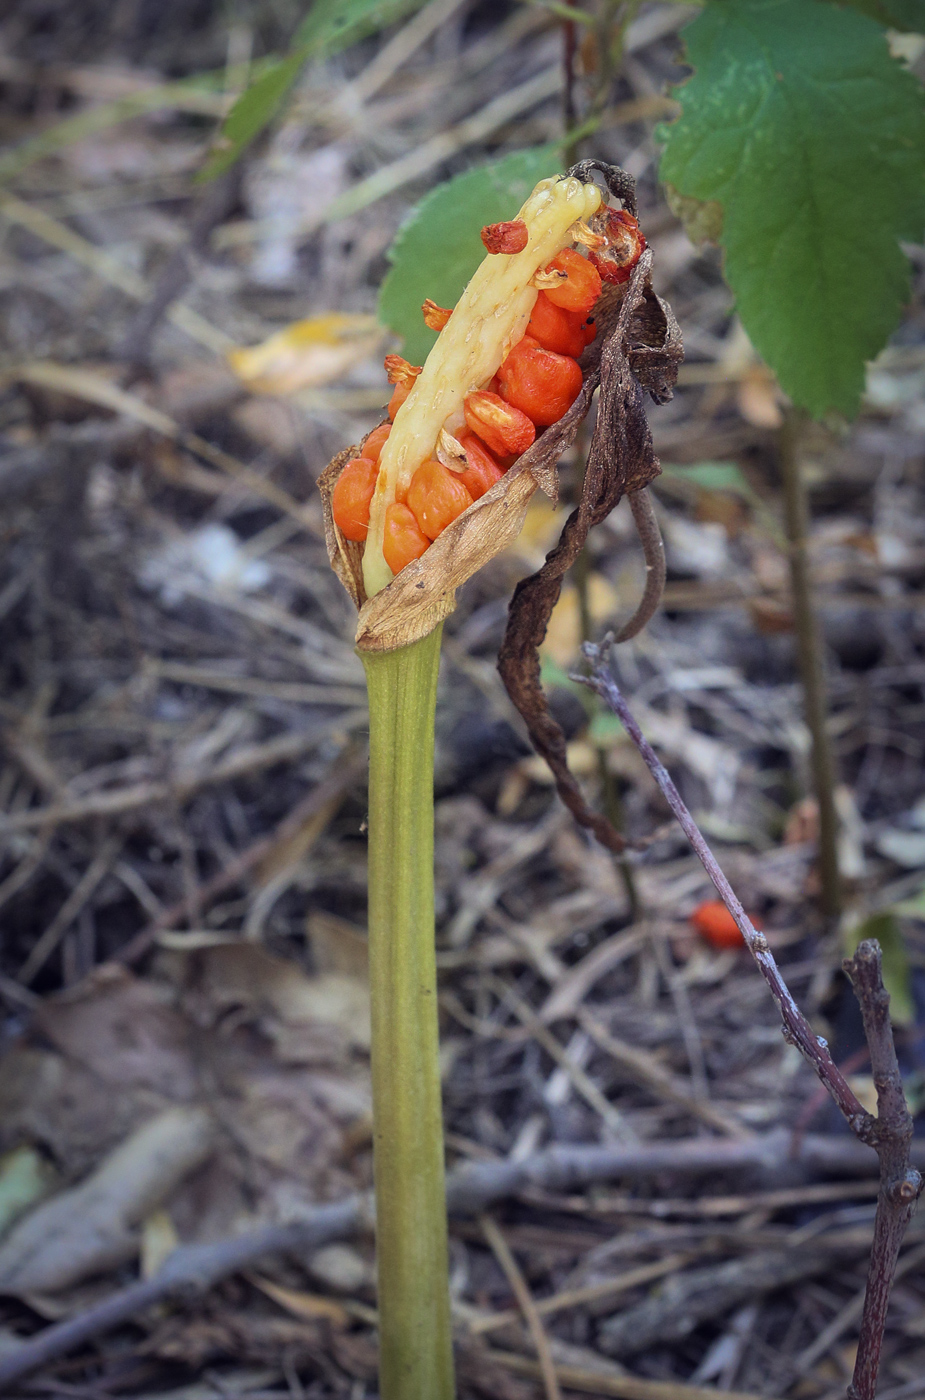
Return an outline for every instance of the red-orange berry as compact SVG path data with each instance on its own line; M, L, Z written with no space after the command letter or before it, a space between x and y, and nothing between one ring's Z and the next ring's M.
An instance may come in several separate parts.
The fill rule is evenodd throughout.
M601 294L601 278L596 268L576 251L568 248L558 254L547 266L546 273L565 272L565 276L557 285L544 288L548 297L556 306L586 316Z
M500 367L501 394L508 403L522 411L538 426L548 426L558 421L575 400L582 386L582 372L575 359L546 350L536 345L525 345L522 341L510 353Z
M491 254L513 254L521 252L526 248L529 236L527 226L523 220L517 219L512 221L501 222L484 226L481 231L481 239L487 251Z
M468 428L484 441L491 451L503 456L512 454L519 455L532 445L535 438L535 423L517 407L507 402L498 394L484 390L471 392L464 399L464 414Z
M468 432L461 435L459 441L467 453L468 464L464 472L458 473L458 477L474 500L480 499L505 473L482 441L474 434Z
M378 465L367 458L361 457L347 462L333 489L331 504L334 520L341 532L349 541L362 542L367 538L371 502L378 474Z
M546 293L541 291L538 296L526 332L545 349L576 358L581 354L586 344L581 316L577 313L567 311L551 301Z
M720 900L708 900L700 904L690 916L690 922L699 933L715 947L725 949L742 947L745 941L732 915ZM753 917L752 922L757 927L761 926Z
M395 354L389 354L383 359L389 382L395 386L388 408L388 417L393 420L398 410L410 394L416 380L422 371L422 366L413 366L402 357Z
M472 497L459 477L435 459L430 459L422 464L414 473L407 493L406 500L422 532L428 539L433 540L472 503Z
M615 284L627 282L647 243L636 219L626 211L607 209L601 217L602 230L607 238L607 246L599 250L590 250L589 257L603 280Z
M430 545L430 540L422 533L413 513L406 504L395 502L387 508L384 522L383 555L386 563L394 575L398 574L411 562L422 555Z
M428 298L422 303L422 313L425 324L431 331L440 332L445 327L452 314L452 309L443 308Z
M367 436L362 445L361 452L362 457L367 458L372 461L377 462L384 444L388 437L391 430L391 422L379 425Z

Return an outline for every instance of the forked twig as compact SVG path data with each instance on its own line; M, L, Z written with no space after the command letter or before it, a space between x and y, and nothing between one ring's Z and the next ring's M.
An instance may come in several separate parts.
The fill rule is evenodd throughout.
M850 1400L874 1400L887 1308L900 1247L924 1180L910 1160L913 1125L903 1090L889 1019L889 996L882 983L880 945L871 940L862 942L844 967L860 1004L878 1098L877 1117L863 1108L830 1054L826 1042L816 1035L792 998L764 936L753 926L669 775L641 731L604 659L614 639L606 637L600 648L586 643L583 651L593 665L592 675L572 677L595 691L620 720L646 764L748 946L781 1011L784 1038L797 1046L808 1060L857 1137L877 1151L880 1165L880 1184L861 1333L853 1378L848 1393Z

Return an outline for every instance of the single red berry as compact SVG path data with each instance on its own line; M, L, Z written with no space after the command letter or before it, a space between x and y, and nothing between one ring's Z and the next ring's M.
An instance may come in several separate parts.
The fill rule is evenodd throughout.
M542 347L553 352L578 358L585 347L582 319L580 313L570 312L552 302L547 294L541 291L538 295L526 332Z
M430 541L420 529L413 513L406 504L397 501L387 508L384 522L383 555L393 574L398 574L411 562L422 555L429 547Z
M566 274L557 284L544 288L547 296L556 306L586 316L601 294L601 278L596 268L576 251L568 248L563 250L550 262L545 270L546 274L559 272Z
M377 463L384 444L388 437L391 430L391 422L379 425L367 436L362 445L361 456Z
M503 456L512 454L519 455L532 445L535 438L535 427L529 417L517 407L507 402L498 394L484 390L466 394L463 406L467 427L486 443L490 450Z
M510 404L519 409L538 426L549 426L560 419L578 396L582 386L582 371L574 358L554 353L534 344L526 345L522 341L510 353L500 367L501 395Z
M481 231L481 239L487 251L491 254L513 254L521 252L526 248L529 236L527 226L523 220L516 220L497 223L484 226Z
M466 452L468 461L467 469L458 474L458 479L463 483L473 500L479 499L504 475L504 471L478 436L467 431L458 439Z
M334 521L346 539L360 543L367 538L371 501L375 488L378 472L378 464L364 457L348 461L343 469L334 487L331 504Z
M715 947L725 949L744 947L744 939L732 915L720 900L709 900L700 904L690 915L689 921L702 936ZM760 926L755 919L751 919L756 927Z
M415 472L408 489L406 500L423 534L433 541L472 503L472 497L459 477L434 458L422 464Z

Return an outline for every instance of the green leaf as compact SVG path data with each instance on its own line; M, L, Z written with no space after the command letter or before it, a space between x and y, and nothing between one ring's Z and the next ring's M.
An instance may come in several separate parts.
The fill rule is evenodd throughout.
M678 92L683 115L669 128L660 173L681 195L722 205L725 272L746 331L792 399L818 417L832 409L850 414L856 411L864 385L864 363L878 353L897 324L909 291L909 267L898 240L920 241L925 227L925 95L914 77L891 58L883 30L865 16L813 0L712 0L684 31L694 75Z
M662 464L662 475L684 482L688 482L705 491L720 491L736 494L750 502L756 501L756 494L739 466L730 462L706 461L690 465Z
M879 943L882 953L883 983L890 996L890 1018L894 1025L910 1025L915 1023L915 1008L908 954L895 911L887 910L869 916L845 935L846 955L851 957L862 940L873 939Z
M309 54L307 46L301 46L285 58L274 63L238 98L225 120L218 141L217 149L208 161L199 178L205 180L216 178L232 166L246 148L274 117L297 78Z
M423 5L426 0L315 0L297 32L294 44L307 46L313 54L333 54L397 22Z
M306 62L311 58L335 53L396 22L422 5L425 0L316 0L295 36L289 53L266 68L235 102L222 127L216 149L199 176L200 180L213 179L231 167L246 148L276 115Z
M379 319L404 339L403 353L414 363L421 364L437 338L423 323L420 306L426 297L445 307L453 307L484 255L479 231L486 224L513 218L539 179L553 175L562 167L558 145L548 145L520 151L462 174L432 189L411 213L387 253L392 266L381 287L378 306Z
M835 0L840 4L848 4L887 27L902 31L913 32L925 32L925 0Z

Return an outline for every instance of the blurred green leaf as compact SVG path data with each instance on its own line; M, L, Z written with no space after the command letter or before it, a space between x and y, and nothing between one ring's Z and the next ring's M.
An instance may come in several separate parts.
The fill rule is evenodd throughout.
M873 914L850 930L845 937L846 956L851 956L860 942L871 938L880 944L882 954L883 983L890 996L890 1017L894 1025L908 1026L915 1023L915 1010L908 954L895 911L891 909Z
M662 464L662 474L670 478L691 483L705 491L723 491L735 494L752 503L757 500L756 494L741 469L735 463L708 461L689 465Z
M887 27L902 31L925 32L925 0L835 0L840 4L848 4Z
M312 54L333 54L399 21L422 6L426 0L315 0L299 28L294 41L295 46L306 46Z
M18 1217L50 1191L55 1176L48 1164L34 1148L22 1146L0 1156L0 1234L4 1233Z
M547 145L517 152L457 176L431 190L413 210L387 253L392 266L381 287L378 306L379 319L402 338L405 357L421 365L437 336L424 326L420 309L425 297L452 309L485 253L479 234L483 225L513 218L537 182L561 169L560 147Z
M246 148L274 117L297 78L310 52L306 46L302 46L286 57L270 66L236 101L224 122L216 148L200 175L201 180L214 179L232 166Z
M815 0L711 0L683 32L694 74L678 91L683 115L661 132L667 143L659 174L684 197L720 204L726 276L747 334L793 400L818 417L833 409L850 415L856 411L864 385L864 366L885 344L909 295L910 267L898 241L920 242L925 226L925 95L916 79L890 54L883 28L864 15Z
M916 894L908 899L902 901L893 906L894 912L899 916L925 921L925 887Z
M215 150L199 176L202 181L216 178L232 166L246 148L276 115L306 62L311 58L335 53L391 25L422 6L425 0L316 0L297 32L289 53L266 68L236 101L224 121Z

